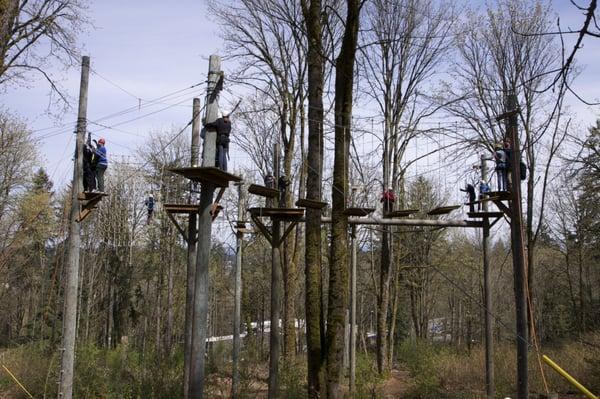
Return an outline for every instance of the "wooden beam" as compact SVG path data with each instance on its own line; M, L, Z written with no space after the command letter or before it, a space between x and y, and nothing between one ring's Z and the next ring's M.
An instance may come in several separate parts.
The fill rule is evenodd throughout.
M292 221L287 227L283 234L282 235L279 240L278 246L282 244L287 237L291 232L298 222L296 221Z
M186 233L181 227L178 222L170 212L167 212L167 215L171 221L172 221L179 232L183 237L188 244L189 244L189 239Z
M258 228L259 230L267 240L272 247L273 245L272 235L271 233L262 222L259 218L253 215L251 215L251 217L253 221Z

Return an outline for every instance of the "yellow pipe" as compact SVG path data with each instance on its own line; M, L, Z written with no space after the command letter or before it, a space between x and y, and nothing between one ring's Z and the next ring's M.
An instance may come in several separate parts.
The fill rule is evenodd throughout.
M543 355L544 362L554 369L558 373L562 376L567 380L581 392L590 399L600 399L592 393L564 370L547 356Z
M11 376L18 386L32 399L35 398L27 390L19 381L13 373L4 365L2 365L2 366L9 375L10 376Z

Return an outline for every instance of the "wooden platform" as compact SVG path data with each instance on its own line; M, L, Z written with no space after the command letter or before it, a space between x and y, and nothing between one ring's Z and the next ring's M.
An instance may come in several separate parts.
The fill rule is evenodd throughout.
M104 197L109 195L107 193L99 192L82 192L78 193L78 199L81 201L88 201L90 200Z
M510 200L511 198L511 193L507 191L491 191L487 193L486 192L487 197L491 200L496 199L506 200Z
M205 183L209 183L219 187L227 187L231 181L238 182L242 180L241 177L225 172L218 168L214 167L186 167L182 168L172 168L168 170L180 175L190 180Z
M489 212L480 211L476 211L478 212L468 212L467 215L471 218L499 218L504 216L504 212L493 212L487 211Z
M260 185L255 184L251 184L248 188L248 192L252 194L258 195L269 198L276 198L279 194L279 190Z
M300 199L296 201L295 205L299 207L315 209L321 209L325 208L328 204L327 202L323 202L314 200L306 199Z
M444 206L435 208L429 211L427 214L431 216L444 215L449 213L461 207L460 205L455 205L451 206Z
M80 210L78 215L76 218L76 222L80 223L88 216L91 214L92 210L97 208L97 204L101 201L103 197L107 196L109 194L98 192L81 192L77 194L80 201Z
M366 216L374 212L375 210L374 208L354 207L349 207L351 208L347 208L342 212L344 215L351 216Z
M293 220L297 220L303 217L305 209L301 208L274 208L259 207L255 208L249 208L248 210L250 214L254 217L268 217L280 220L289 221Z
M399 210L390 212L384 215L384 218L391 218L406 217L419 212L419 210L417 209L408 209L404 210Z
M185 214L198 213L199 209L199 205L185 204L165 204L164 203L163 208L166 212L174 214Z

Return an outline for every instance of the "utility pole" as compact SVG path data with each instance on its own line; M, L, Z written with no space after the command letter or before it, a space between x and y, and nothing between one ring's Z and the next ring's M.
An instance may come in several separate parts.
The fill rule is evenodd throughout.
M506 133L511 145L512 152L510 157L511 175L510 187L511 191L511 232L515 298L516 310L517 345L517 398L522 399L528 398L528 344L527 303L525 293L525 266L523 242L523 230L521 196L520 161L520 146L518 134L518 111L516 95L512 92L508 95L507 112L508 119Z
M192 337L195 281L195 272L197 252L197 213L193 212L189 214L187 242L188 246L187 254L186 299L184 357L184 398L189 398L189 387L192 352ZM200 102L199 98L193 98L193 105L192 133L191 146L191 167L198 167L198 158L200 138ZM195 192L197 184L191 180L190 185L191 189L190 202L194 205L197 201L197 196Z
M271 286L271 310L270 333L270 351L269 368L268 399L275 399L278 395L278 363L280 355L280 348L279 325L281 301L281 282L282 278L281 273L280 244L280 221L276 218L272 218L272 263ZM274 149L273 170L277 187L281 190L279 186L280 169L279 162L279 144L275 144ZM275 206L279 208L279 200Z
M349 387L350 395L352 398L355 392L356 362L356 335L357 331L356 314L357 272L357 225L353 224L351 227L351 271L350 290L351 294L350 331L350 378ZM352 206L355 206L354 202L356 194L356 188L352 187Z
M232 399L238 398L239 392L239 372L240 336L241 314L242 275L242 258L243 232L237 230L236 237L236 259L234 289L234 315L233 338L232 373ZM245 194L243 182L235 183L238 187L238 209L237 222L238 226L244 218L244 200Z
M76 333L77 304L79 273L81 227L77 220L80 206L78 194L83 191L81 174L83 169L83 146L86 129L88 91L90 60L89 56L82 56L82 63L76 136L76 146L73 175L69 229L68 261L65 276L64 301L61 366L60 370L58 396L59 399L72 399L73 385Z
M209 273L209 264L211 245L212 220L211 209L214 196L215 184L208 182L202 183L200 198L198 237L197 250L195 279L192 336L192 357L190 379L190 391L189 398L203 398L207 325L208 317ZM219 84L222 78L221 61L219 56L211 55L209 61L206 107L206 123L214 123L218 116L219 105L218 104ZM216 150L216 130L212 128L206 128L201 162L203 167L214 167Z
M493 351L494 345L493 339L492 316L491 273L489 259L489 241L490 227L489 218L485 217L483 220L482 239L483 259L484 289L484 314L485 336L485 357L486 379L486 394L489 399L494 398L495 394L494 369ZM481 158L481 180L487 183L487 158L482 153ZM483 213L488 211L488 201L481 201Z

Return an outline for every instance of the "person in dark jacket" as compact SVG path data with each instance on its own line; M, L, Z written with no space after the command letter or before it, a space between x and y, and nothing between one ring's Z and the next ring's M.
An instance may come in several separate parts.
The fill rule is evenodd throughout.
M145 202L145 204L147 208L147 225L148 223L149 225L152 220L155 202L153 195L151 192Z
M83 148L83 192L92 192L96 189L95 166L93 162L94 156L94 150L91 145L90 138L88 135L88 139Z
M465 192L466 192L468 196L469 212L475 212L475 206L476 196L475 187L471 184L467 184L465 189L460 189L460 191Z
M284 175L279 177L278 181L279 197L279 207L281 208L285 208L286 206L286 197L287 187L288 187L290 183L287 178Z
M97 186L99 192L104 192L104 174L107 168L108 164L107 155L107 151L105 145L105 138L100 138L97 143L98 143L97 147L94 152L97 157L96 172Z
M230 137L231 129L231 122L229 117L230 116L226 115L217 119L215 122L206 124L205 127L210 128L215 128L217 132L216 143L216 166L222 170L227 172L227 162L228 158Z

